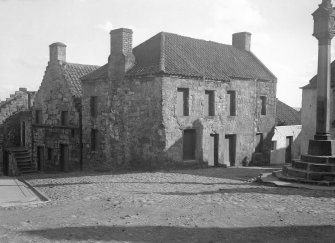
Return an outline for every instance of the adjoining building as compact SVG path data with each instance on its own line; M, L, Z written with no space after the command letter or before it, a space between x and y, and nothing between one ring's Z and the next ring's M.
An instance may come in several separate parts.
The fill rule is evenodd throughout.
M300 112L289 106L277 99L276 114L276 125L272 139L271 164L277 164L290 163L293 159L297 159L301 154L300 150L301 142L301 132L302 128L301 123L301 116Z
M33 159L38 170L57 170L64 171L78 169L82 166L82 161L81 157L82 151L81 133L82 129L81 101L82 91L80 77L96 70L99 66L70 63L66 61L66 45L58 42L50 45L50 58L42 82L35 99L32 112L32 151Z
M246 32L233 34L232 45L228 45L162 32L132 49L132 30L122 28L110 31L110 52L108 63L95 71L81 78L83 94L82 98L83 116L83 151L84 165L92 168L103 167L113 167L129 165L161 165L165 163L203 163L212 166L237 166L251 162L255 164L266 164L270 162L272 139L274 132L276 113L276 89L277 79L269 70L250 50L251 34Z
M31 139L31 112L32 106L36 92L29 91L25 88L21 88L0 104L0 174L11 175L17 175L22 171L31 172L35 171L33 165L31 158L31 152L32 148Z
M302 87L302 107L301 111L302 125L302 137L301 150L302 154L307 154L308 150L308 146L309 140L313 139L315 134L316 126L316 107L317 101L316 103L317 93L317 75L315 75L309 82L308 84ZM330 103L331 111L330 115L331 121L331 137L334 138L335 136L335 108L334 104L335 94L335 60L331 64L331 88L330 97L331 95Z

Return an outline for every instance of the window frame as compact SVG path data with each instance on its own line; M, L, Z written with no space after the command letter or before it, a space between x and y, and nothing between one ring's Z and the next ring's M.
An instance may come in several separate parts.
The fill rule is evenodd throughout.
M177 88L177 116L189 116L189 88ZM182 103L183 110L182 114L180 113L179 112L179 108L181 105L180 103L179 105L178 93L182 93L183 101L183 105Z
M207 110L205 107L205 116L210 117L216 116L215 115L215 91L213 90L205 90L205 101L207 108ZM208 97L208 101L207 99Z
M227 93L229 96L229 116L234 117L235 117L237 113L236 96L236 90L228 90Z

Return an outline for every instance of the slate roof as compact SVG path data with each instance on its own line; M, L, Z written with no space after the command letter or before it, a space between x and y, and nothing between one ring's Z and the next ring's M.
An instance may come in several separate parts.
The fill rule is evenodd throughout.
M253 79L258 79L270 81L275 81L276 78L251 52L240 50L232 46L219 43L186 37L171 33L161 32L134 48L133 51L136 61L135 66L127 72L127 76L134 76L156 74L163 74L176 75L188 77L204 78L214 80L222 80L227 81L232 78ZM104 66L96 71L82 78L84 80L91 79L95 79L107 76L107 67Z
M276 114L276 126L296 125L301 125L301 113L293 108L289 106L277 99Z
M310 83L302 87L302 89L316 89L317 87L317 75L316 75L308 82ZM334 87L335 87L335 59L331 64L331 86Z
M81 77L99 68L99 66L70 63L66 63L64 67L64 74L65 78L69 85L71 94L76 98L80 98L82 95L82 86L80 78Z

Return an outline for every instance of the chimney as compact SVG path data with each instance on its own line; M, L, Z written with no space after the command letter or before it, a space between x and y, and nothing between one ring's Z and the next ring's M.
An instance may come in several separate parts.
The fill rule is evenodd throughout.
M123 28L118 28L120 29L111 30L110 33L110 40L111 54L114 53L118 53L123 52L121 53L127 54L132 52L132 36L133 32L131 29Z
M232 45L236 48L241 50L250 51L251 39L251 33L247 32L241 32L233 34L232 39Z
M55 42L57 43L54 43L49 46L50 50L50 62L56 62L60 61L62 62L66 62L66 45L60 42Z
M119 28L121 29L110 30L110 48L109 65L109 69L110 77L114 78L118 78L123 77L128 70L133 67L135 62L135 58L132 52L132 36L133 30L125 28Z

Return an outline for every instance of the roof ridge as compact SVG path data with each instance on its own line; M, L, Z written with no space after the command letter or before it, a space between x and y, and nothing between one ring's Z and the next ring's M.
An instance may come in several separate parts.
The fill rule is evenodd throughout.
M66 62L65 65L67 64L72 65L78 65L87 66L98 67L102 67L99 65L88 64L74 63L70 62Z
M160 55L160 68L162 72L165 72L165 33L163 32L161 32L161 37L160 48L161 46Z

